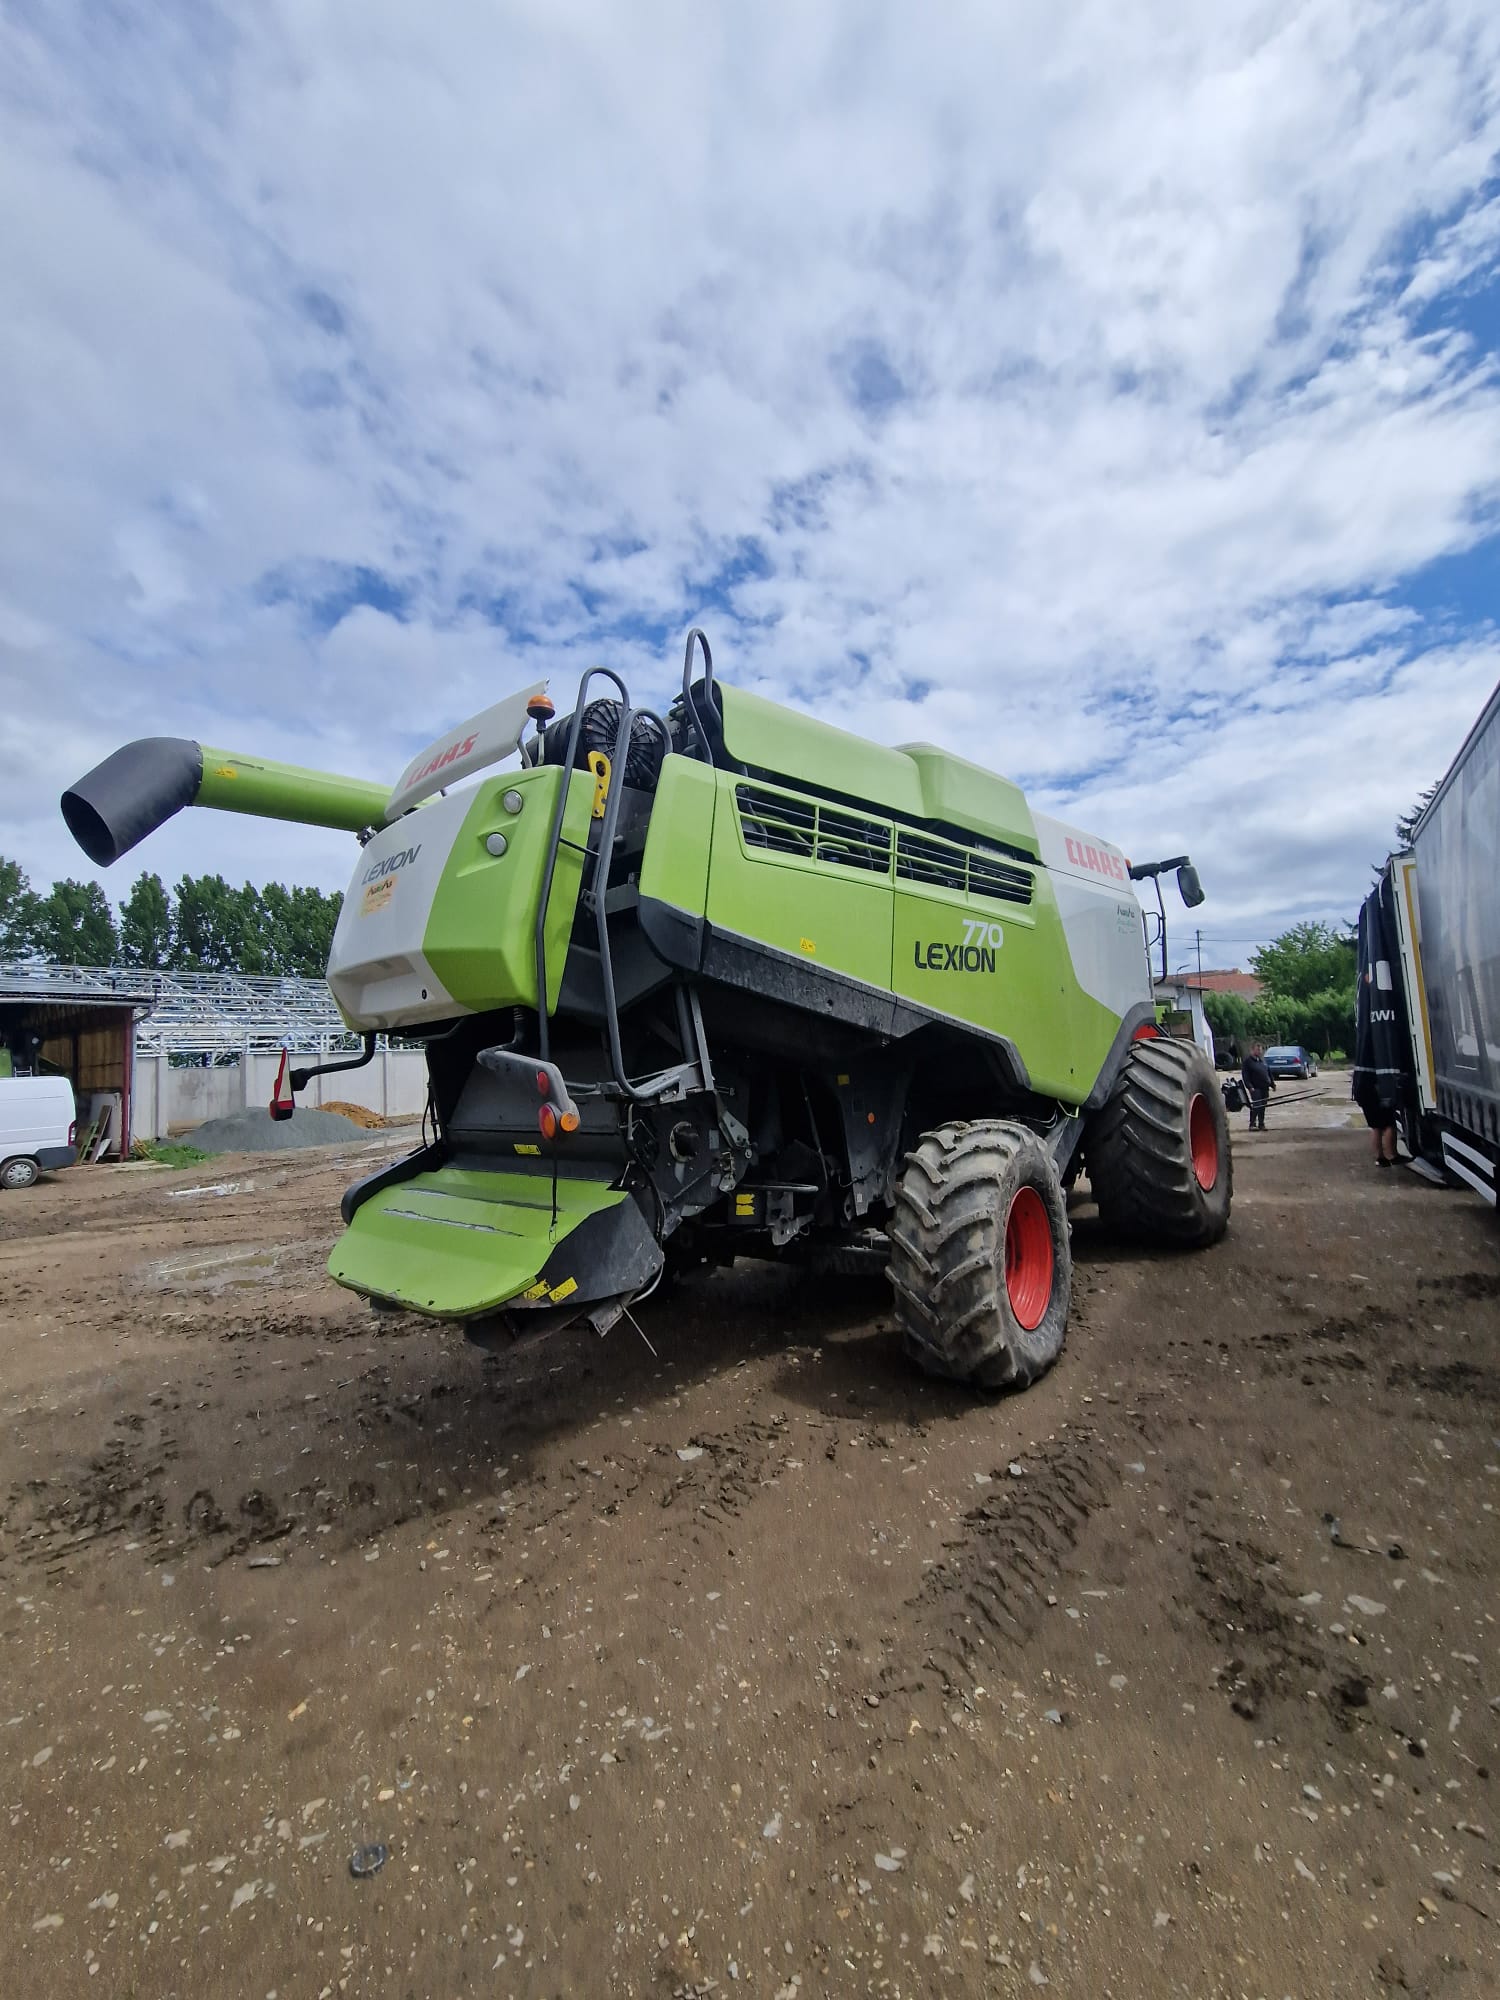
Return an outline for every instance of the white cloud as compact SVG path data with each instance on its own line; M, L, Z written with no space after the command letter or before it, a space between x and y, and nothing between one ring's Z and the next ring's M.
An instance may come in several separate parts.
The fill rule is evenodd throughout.
M687 623L702 615L723 671L891 740L945 740L1141 851L1192 845L1210 892L1203 927L1246 945L1295 914L1350 911L1399 811L1444 765L1500 669L1489 606L1464 598L1438 623L1406 602L1411 573L1492 531L1500 482L1500 383L1466 305L1494 267L1500 18L1483 0L1178 7L1166 1L932 10L479 4L437 16L384 0L261 10L161 9L141 18L16 9L0 28L0 515L1 844L38 876L86 871L55 814L60 787L129 734L176 733L383 777L438 728L543 667L564 681L595 656L627 671L641 699L667 696ZM336 837L201 815L140 851L144 866L341 880L348 850ZM401 616L365 603L323 631L298 598L327 597L358 567L400 586Z

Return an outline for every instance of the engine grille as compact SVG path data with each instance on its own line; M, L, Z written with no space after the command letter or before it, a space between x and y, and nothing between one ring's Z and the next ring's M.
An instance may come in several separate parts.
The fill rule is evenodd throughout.
M1008 861L989 850L917 832L839 809L810 796L741 783L735 790L736 805L746 847L811 863L889 876L894 862L895 878L920 886L946 889L968 897L1023 906L1031 905L1034 894L1034 871Z
M818 863L888 876L891 864L892 830L887 824L842 811L816 800L741 784L735 789L736 804L746 845Z
M897 830L895 875L920 885L940 887L973 897L1028 906L1034 895L1034 878L1031 870L1008 862L990 852L901 829Z

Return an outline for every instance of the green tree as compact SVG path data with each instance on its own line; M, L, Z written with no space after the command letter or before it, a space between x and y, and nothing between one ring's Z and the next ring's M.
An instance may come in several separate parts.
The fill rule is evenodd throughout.
M1395 831L1398 847L1403 849L1411 847L1417 821L1436 794L1438 787L1434 784L1424 789L1416 803L1397 819Z
M292 889L292 945L288 969L302 976L320 978L324 976L343 899L341 893L328 894L310 886Z
M173 912L170 897L159 875L142 872L121 907L119 931L120 959L125 965L155 970L165 969L171 962L173 927Z
M200 877L184 876L177 885L171 960L173 969L222 972L240 971L245 953L245 907L241 892L233 888L218 874Z
M280 968L275 962L275 949L263 893L247 881L237 893L239 900L240 956L237 969L248 975L261 975L278 972Z
M342 898L311 887L270 883L259 889L247 882L236 890L220 876L184 877L177 887L171 965L182 970L236 971L249 975L297 975L320 978L324 973Z
M1325 921L1300 922L1252 956L1252 968L1265 989L1265 998L1274 1001L1304 1001L1331 988L1342 990L1347 986L1352 996L1356 972L1356 944L1353 937Z
M27 956L36 950L36 922L41 900L31 888L26 875L16 861L0 856L0 958L18 958Z
M109 966L117 962L118 942L113 913L99 884L66 879L54 883L49 895L39 901L35 923L35 947L48 961L79 966Z
M1241 994L1204 991L1202 997L1206 1017L1216 1037L1230 1038L1243 1051L1249 1038L1251 1007L1249 1001Z
M1351 981L1348 987L1331 987L1310 997L1302 1006L1299 1034L1294 1038L1321 1055L1335 1048L1348 1049L1352 1044L1355 1007L1355 984Z
M1297 1041L1299 1037L1296 1030L1297 1014L1296 1003L1273 996L1263 995L1249 1005L1248 1038L1268 1046Z
M321 978L324 974L342 898L311 887L269 883L261 893L265 938L266 969L279 974Z

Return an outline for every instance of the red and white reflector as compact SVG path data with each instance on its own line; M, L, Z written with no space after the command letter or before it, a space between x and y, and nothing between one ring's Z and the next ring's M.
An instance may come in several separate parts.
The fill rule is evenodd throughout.
M273 1121L283 1122L292 1118L295 1110L295 1102L289 1079L289 1053L284 1047L281 1052L269 1106L269 1114Z

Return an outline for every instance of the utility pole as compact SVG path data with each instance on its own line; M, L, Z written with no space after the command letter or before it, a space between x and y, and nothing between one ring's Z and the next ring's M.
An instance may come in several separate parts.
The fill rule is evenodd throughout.
M1197 953L1198 986L1200 991L1202 990L1202 932L1199 928L1195 933Z

